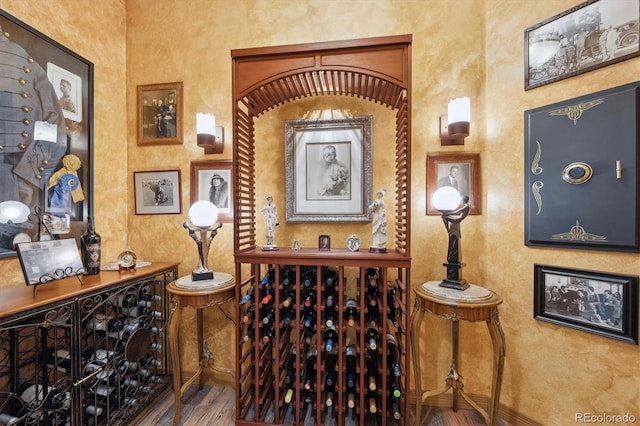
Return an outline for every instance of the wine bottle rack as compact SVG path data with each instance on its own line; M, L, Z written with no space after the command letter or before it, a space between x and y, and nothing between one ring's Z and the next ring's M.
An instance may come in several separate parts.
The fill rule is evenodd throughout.
M303 424L324 425L407 424L408 396L408 304L409 259L396 253L374 254L332 250L329 254L310 249L299 251L281 249L277 253L256 251L237 256L236 282L237 318L237 349L236 424ZM349 316L346 307L348 299L355 300L355 315ZM326 284L327 270L334 275L334 284Z
M25 289L13 289L8 300L0 301L0 305L7 314L0 317L0 424L78 425L126 424L171 384L166 332L169 310L165 287L178 276L175 264L153 264L138 271L125 273L104 271L97 275L84 278L81 285L76 277L42 286L37 299L21 297ZM19 303L28 303L29 307L20 312Z

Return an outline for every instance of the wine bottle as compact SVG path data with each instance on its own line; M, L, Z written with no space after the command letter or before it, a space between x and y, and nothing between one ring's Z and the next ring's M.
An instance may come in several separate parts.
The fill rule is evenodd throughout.
M162 297L159 295L154 293L152 285L145 285L140 288L139 293L139 300L149 301L151 302L156 301L161 301Z
M242 298L240 302L241 305L248 303L253 300L254 292L255 294L255 289L253 285L251 285L244 296Z
M378 333L378 328L377 324L375 320L372 320L368 322L367 329L367 339L369 347L373 352L377 349Z
M252 322L255 316L255 306L256 305L252 304L248 306L242 319L242 323L246 324Z
M261 281L261 285L271 285L275 283L275 270L274 268L270 268L262 279Z
M325 361L325 387L331 389L335 388L336 380L336 375L337 353L334 347L334 350L326 354Z
M315 287L317 280L317 273L315 267L308 267L304 274L303 285L306 288Z
M253 323L249 323L243 337L243 341L246 342L251 341L253 338L255 334L255 327Z
M309 392L313 392L315 384L316 376L316 371L317 350L313 347L308 350L307 357L305 367L305 372L304 389Z
M345 313L345 317L349 326L352 327L358 322L358 305L355 299L350 298L346 300Z
M374 414L378 413L377 400L375 394L370 393L368 396L368 409L369 413Z
M335 327L327 327L324 331L323 335L323 339L325 343L325 349L327 352L331 352L338 339L338 335L336 330Z
M347 400L347 404L349 408L355 408L355 399L357 376L357 350L355 346L347 346L346 351L346 382Z
M325 327L335 327L336 323L337 313L335 307L328 307L327 305L323 311L322 315L323 315Z
M316 289L310 288L305 291L303 299L303 309L306 310L314 310L314 309L316 305L317 294L315 290Z
M286 368L285 366L286 371L284 381L285 385L289 385L293 386L296 376L296 368L295 364L297 355L295 347L292 347L286 362Z
M366 354L367 380L367 384L369 391L374 392L378 389L378 356L377 352L373 351L367 351Z
M291 288L296 281L295 274L295 269L291 269L287 267L283 267L281 270L280 275L280 280L281 288L284 289Z
M395 328L399 328L398 316L398 312L400 307L400 304L397 298L397 287L390 287L387 294L387 304L388 308L387 313L387 317L392 323Z
M402 415L400 411L399 406L398 399L392 396L389 399L390 404L394 419L398 420L402 418Z
M83 263L88 275L94 275L99 274L101 262L101 236L95 232L95 217L89 214L88 219L87 228L81 237L81 250Z
M402 374L400 366L398 361L399 357L398 344L396 338L391 334L387 334L386 338L387 344L387 358L388 366L390 374L392 374L396 377L400 377Z
M10 426L16 424L21 421L21 419L10 414L2 412L0 412L0 424L7 425L5 426Z

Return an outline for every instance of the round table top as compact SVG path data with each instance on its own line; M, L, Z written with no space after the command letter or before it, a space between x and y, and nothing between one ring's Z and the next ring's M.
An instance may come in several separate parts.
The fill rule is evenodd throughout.
M482 305L498 305L502 302L502 298L494 292L479 285L472 284L465 290L459 290L438 286L442 281L427 281L421 286L414 288L416 295L422 298L438 303L457 306L466 305L474 305L478 307Z
M190 294L194 293L203 294L213 294L226 291L233 288L235 283L234 277L230 274L222 272L214 272L214 279L208 280L193 281L191 275L183 276L172 282L167 287L168 291L175 294Z

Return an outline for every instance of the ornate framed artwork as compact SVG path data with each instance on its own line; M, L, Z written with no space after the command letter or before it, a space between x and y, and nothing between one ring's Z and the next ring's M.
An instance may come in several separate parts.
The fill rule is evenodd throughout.
M138 131L137 145L161 145L182 144L183 100L183 82L174 82L137 86Z
M181 213L181 197L180 170L169 170L165 171L156 171L134 172L135 213L139 215L148 214L177 214Z
M434 153L432 154L427 154L427 162L426 166L427 170L426 186L427 190L426 207L426 215L438 215L442 214L431 205L431 199L435 191L442 186L451 186L455 188L460 192L461 196L468 196L470 208L469 214L480 214L481 210L481 203L480 196L481 192L480 165L480 153Z
M0 141L0 258L17 256L15 243L52 239L79 239L86 228L87 218L93 211L93 64L25 23L0 10L0 41L3 47L0 57L3 95L0 99L0 121L4 123L3 135Z
M220 161L195 161L191 162L190 173L190 200L191 204L201 200L207 200L212 202L218 209L219 216L218 222L233 222L233 162L230 160L222 160Z
M525 176L525 245L637 252L640 250L640 220L638 210L640 203L638 161L639 138L637 124L639 109L640 81L529 110L524 112L525 146L524 164Z
M322 120L289 120L285 121L286 221L291 222L370 222L368 207L371 202L372 174L372 151L371 147L372 125L372 116Z
M588 271L535 264L534 269L534 318L638 345L638 276L623 275L600 272Z
M544 85L635 57L640 54L638 32L639 28L640 0L589 0L546 20L526 29L525 34L525 90Z

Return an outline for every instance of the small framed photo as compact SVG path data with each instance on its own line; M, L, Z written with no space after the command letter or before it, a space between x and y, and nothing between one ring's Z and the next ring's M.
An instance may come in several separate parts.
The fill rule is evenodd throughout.
M633 276L581 270L534 264L534 318L638 345L638 292L639 276Z
M330 235L324 235L324 234L319 236L318 243L318 249L322 251L327 251L331 250L331 240Z
M191 204L203 200L211 201L218 209L219 217L218 222L233 222L233 205L232 168L233 162L230 160L222 160L220 161L195 161L191 162L190 173L190 198Z
M530 89L636 57L640 54L638 32L640 8L640 0L588 0L526 29L524 34L525 42L525 91Z
M159 145L182 144L182 127L183 117L182 112L183 96L183 82L179 82L143 85L137 85L138 131L137 145Z
M139 215L148 214L177 214L181 213L181 199L180 170L169 170L165 171L156 171L134 172L135 213Z
M426 215L438 215L441 213L432 206L431 199L435 191L442 186L451 186L455 188L460 192L461 196L468 196L469 200L470 210L469 214L480 214L481 210L480 189L481 184L480 177L480 153L435 153L433 154L427 154L427 171L426 186L427 190L426 207Z

